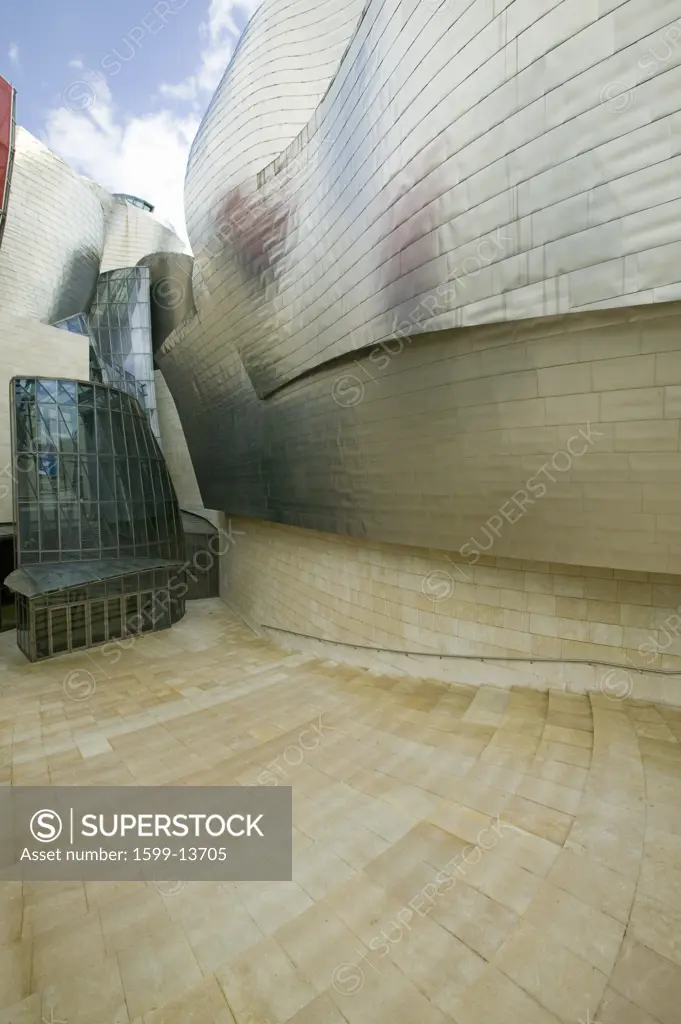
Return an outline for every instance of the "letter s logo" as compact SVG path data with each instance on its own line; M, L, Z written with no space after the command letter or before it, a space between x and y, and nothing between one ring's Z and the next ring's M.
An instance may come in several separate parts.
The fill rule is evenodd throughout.
M43 843L52 842L58 838L61 833L63 825L60 817L55 811L48 809L44 809L35 812L30 821L30 829L31 833L36 840Z

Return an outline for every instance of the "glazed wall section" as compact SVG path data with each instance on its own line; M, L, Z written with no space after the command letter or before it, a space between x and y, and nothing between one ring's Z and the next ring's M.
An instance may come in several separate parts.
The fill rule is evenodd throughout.
M17 473L11 449L10 406L10 381L15 376L33 376L41 374L48 367L55 375L79 379L87 379L89 371L89 344L86 336L63 331L23 318L18 317L0 308L0 337L2 341L0 367L0 523L13 523L13 499Z
M221 596L250 626L284 645L338 661L367 666L379 671L481 685L566 689L575 692L600 691L616 701L632 693L640 699L681 704L681 678L634 671L634 666L681 672L681 641L678 624L681 601L681 577L489 557L472 566L455 552L374 543L233 517L229 525L234 540L221 559ZM616 667L532 662L533 658L611 661ZM477 658L494 655L526 659L519 662L480 662ZM412 656L353 648L352 644L416 653ZM466 654L466 660L429 657L424 654Z

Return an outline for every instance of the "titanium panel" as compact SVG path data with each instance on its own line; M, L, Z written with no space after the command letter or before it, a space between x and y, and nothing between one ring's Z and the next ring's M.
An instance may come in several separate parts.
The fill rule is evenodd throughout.
M233 159L227 114L254 86L241 77L247 53L260 60L258 25L278 4L267 0L252 20L199 131L186 176L186 207L195 260L193 284L197 315L170 334L156 357L177 404L207 508L384 541L456 549L577 429L578 404L543 396L535 357L557 335L585 329L600 359L641 339L628 325L640 315L653 343L661 345L649 305L681 299L681 159L676 127L681 115L681 48L668 45L663 59L642 60L681 17L681 0L654 7L629 0L616 5L580 0L516 0L512 5L476 0L369 0L329 88L297 137L265 168L240 141ZM591 510L587 476L608 469L613 486L625 485L641 470L624 440L611 467L603 454L580 462L575 485L562 482L536 515L553 529L538 554L526 519L499 543L499 554L571 562L579 548L583 564L598 564L609 530ZM251 131L267 133L278 103L272 96L252 113ZM639 551L662 571L673 542L662 539ZM643 517L634 516L614 563L644 537ZM678 306L667 313L667 330L678 333ZM586 396L578 409L600 411L596 394ZM667 472L646 466L658 483Z
M0 306L3 310L49 323L63 319L88 308L94 292L104 240L104 214L96 186L80 176L35 138L19 126L16 133L15 156L12 177L11 206L0 251Z
M150 278L151 318L153 348L155 352L176 327L196 313L192 283L193 265L193 257L186 254L157 252L139 261L138 266L149 268Z
M202 312L221 321L221 331L204 338L197 353L196 388L210 402L211 382L225 377L227 347L235 349L260 398L330 360L390 338L397 330L433 330L677 298L681 293L681 180L675 125L681 111L681 47L669 47L664 61L638 59L681 15L681 0L668 0L663 9L629 0L602 14L597 0L547 0L538 8L527 0L504 6L481 0L370 0L325 95L297 137L266 167L249 155L248 140L270 130L288 99L255 90L263 60L288 62L284 40L264 32L265 21L298 10L270 0L253 17L202 124L191 152L186 183L187 220L204 294ZM247 129L230 118L247 109ZM611 95L618 83L627 85L622 97Z
M202 121L190 152L186 188L186 207L188 231L192 245L204 235L206 217L212 224L237 201L242 184L277 157L304 127L315 110L335 73L362 11L364 0L265 0L255 12L240 39L229 65Z
M145 208L139 207L122 198L108 197L106 204L106 234L100 269L102 273L117 269L133 267L144 257L156 252L172 252L183 253L187 251L187 246L178 236L172 227L164 223Z

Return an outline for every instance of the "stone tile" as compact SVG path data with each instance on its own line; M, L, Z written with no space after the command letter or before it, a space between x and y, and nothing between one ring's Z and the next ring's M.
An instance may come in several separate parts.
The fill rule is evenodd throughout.
M523 921L559 941L570 950L609 976L619 952L625 928L624 924L593 908L573 895L548 882L544 882L524 916Z
M65 925L57 926L35 937L33 943L32 983L36 988L52 984L58 984L64 975L75 974L77 970L86 970L93 964L103 959L106 953L99 915L96 911L91 911L84 917Z
M569 1024L581 1015L578 1010L597 1007L607 984L607 976L547 934L523 921L502 947L493 961L495 965L559 1019Z
M53 781L79 784L182 780L183 784L256 784L266 766L276 765L277 783L294 787L294 882L190 884L172 899L141 883L0 883L0 1024L39 1024L47 1012L72 1024L172 1024L189 1021L223 1024L450 1024L528 1022L574 1024L581 1018L612 1024L670 1024L678 1022L681 885L679 709L518 687L500 692L368 671L283 653L250 633L218 604L219 615L191 611L168 645L139 641L86 708L67 701L50 667L18 667L0 693L0 740L18 780L38 781L47 766ZM563 602L561 615L580 618L577 604L615 601L604 593L586 599L543 592L533 576L552 586L549 567L533 573L531 596ZM321 720L328 728L296 765L283 758L304 730ZM569 582L571 566L554 570Z
M449 1018L442 1012L400 971L387 959L380 961L378 970L363 963L352 976L354 984L350 988L342 978L348 979L348 975L336 975L335 983L329 990L329 995L342 1014L348 1024L392 1024L394 1020L417 1021L421 1024L448 1024Z
M681 967L681 908L668 899L664 903L647 894L637 892L636 899L632 908L628 934L634 939Z
M547 876L547 881L574 895L594 909L610 916L624 924L628 921L636 885L636 879L625 876L571 850L563 849Z
M677 1024L681 999L681 968L643 945L633 942L627 942L626 947L616 965L610 979L610 987L638 1007L651 1015L663 1024Z
M302 970L297 967L275 939L270 936L216 972L217 979L238 1024L246 1024L248 1020L277 1022L287 1020L315 998L316 992ZM331 980L334 965L330 965L328 984Z
M289 1018L286 1024L346 1024L346 1020L327 993L315 999Z
M189 988L178 997L169 1001L162 1006L143 1015L143 1024L235 1024L235 1020L214 975L207 975L200 983Z
M117 954L128 1010L132 1016L140 1015L164 1005L188 988L199 983L201 979L201 970L187 939L179 928L171 924L155 931L152 935L144 936L133 946L128 945Z
M334 969L354 952L359 944L357 938L340 918L327 907L315 905L276 931L273 936L288 956L319 994L323 993L332 983Z
M494 955L516 926L518 919L517 915L483 893L459 880L451 890L434 899L430 913L434 919L486 960L491 960Z
M20 1002L30 994L31 972L31 952L29 942L18 941L0 947L0 1006L6 1006Z
M562 846L570 831L574 820L572 816L517 794L508 799L503 809L503 819L513 825L553 843Z
M597 1012L597 1017L599 1024L657 1024L656 1020L643 1010L627 1000L612 989L607 988L605 992L600 1006Z
M452 1005L450 1013L457 1024L509 1024L521 1021L525 1024L558 1024L559 1019L542 1007L539 1003L490 963L474 984Z
M141 936L147 936L171 925L162 897L152 885L140 891L133 892L118 899L107 902L99 908L99 917L107 954L114 954L125 948L138 942Z

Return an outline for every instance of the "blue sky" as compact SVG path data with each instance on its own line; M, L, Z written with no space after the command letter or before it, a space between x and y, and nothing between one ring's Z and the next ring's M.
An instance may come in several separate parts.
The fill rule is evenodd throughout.
M135 193L155 203L158 213L184 232L182 186L189 145L236 43L259 0L116 0L112 4L104 0L13 0L3 15L3 39L0 43L0 71L17 89L17 121L77 169L111 190Z

